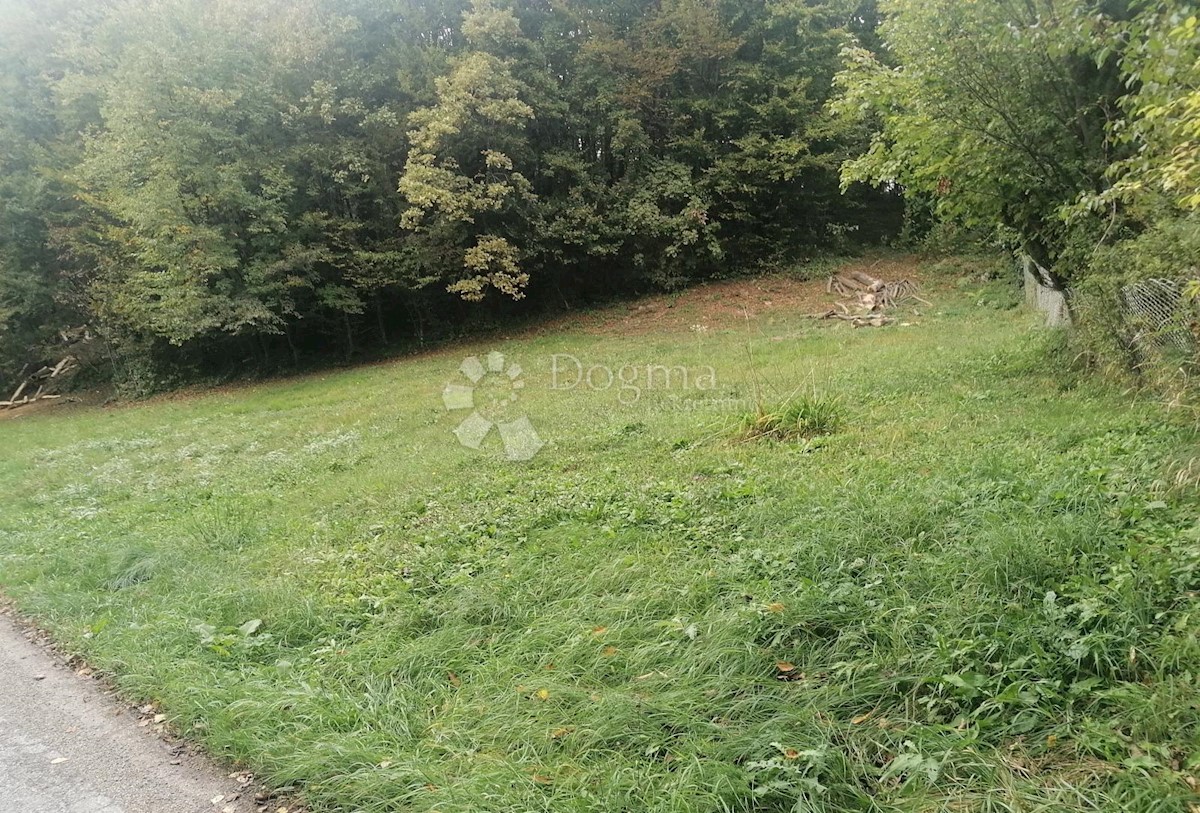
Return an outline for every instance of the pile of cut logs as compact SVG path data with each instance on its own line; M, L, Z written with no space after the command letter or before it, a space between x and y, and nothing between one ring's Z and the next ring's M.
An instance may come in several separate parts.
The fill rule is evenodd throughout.
M44 400L61 398L63 396L47 391L53 389L69 374L78 369L76 357L68 355L53 366L44 365L23 379L21 383L7 401L0 401L0 409L9 409ZM28 370L29 365L20 373L23 377Z
M913 300L929 305L928 301L920 297L918 284L907 280L889 283L858 270L846 270L829 277L826 291L850 298L845 302L836 303L834 308L813 317L824 319L839 319L848 321L855 327L877 327L892 323L894 319L882 312L907 300Z

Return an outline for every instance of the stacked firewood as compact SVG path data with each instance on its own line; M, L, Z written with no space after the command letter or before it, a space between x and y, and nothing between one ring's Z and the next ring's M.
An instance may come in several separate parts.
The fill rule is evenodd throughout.
M894 319L883 312L907 300L913 300L929 305L928 301L920 298L918 285L908 279L890 283L859 270L846 270L833 275L827 280L827 292L847 297L849 301L836 303L834 308L814 316L824 319L839 319L848 321L855 327L877 327L892 323Z
M43 365L27 375L31 365L26 365L18 377L22 381L7 401L0 401L0 409L9 409L44 400L61 398L63 396L54 391L69 375L78 369L77 359L69 354L53 365Z

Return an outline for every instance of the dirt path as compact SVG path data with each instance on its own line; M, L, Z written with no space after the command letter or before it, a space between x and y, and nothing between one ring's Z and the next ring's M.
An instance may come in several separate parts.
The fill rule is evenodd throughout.
M260 808L251 800L254 794L211 764L163 741L145 726L139 726L138 715L105 694L97 682L80 677L22 634L10 618L0 613L0 811L7 813L249 813Z

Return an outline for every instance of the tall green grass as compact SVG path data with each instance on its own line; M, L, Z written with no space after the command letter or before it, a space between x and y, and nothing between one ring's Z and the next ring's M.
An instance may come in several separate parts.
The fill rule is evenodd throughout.
M9 596L138 699L157 699L179 729L280 785L298 784L315 811L1180 811L1197 802L1194 775L1200 764L1200 638L1200 533L1193 490L1180 487L1172 462L1196 457L1194 432L1154 406L1044 374L1044 334L1019 311L980 310L971 286L936 291L937 308L906 328L852 331L790 314L696 331L635 335L578 329L495 344L526 370L518 404L548 445L527 464L506 461L494 435L479 453L457 445L439 394L465 356L494 346L469 347L385 365L172 402L0 423L0 583ZM715 368L713 390L649 390L627 405L611 390L549 390L552 353L612 367L649 363ZM799 385L837 398L838 430L814 443L737 443L745 403L785 403ZM744 369L746 330L754 331L757 379Z
M844 424L844 410L840 402L833 398L813 394L813 396L795 395L777 406L760 405L756 410L743 414L740 421L740 435L747 440L770 440L783 441L808 440L838 432Z

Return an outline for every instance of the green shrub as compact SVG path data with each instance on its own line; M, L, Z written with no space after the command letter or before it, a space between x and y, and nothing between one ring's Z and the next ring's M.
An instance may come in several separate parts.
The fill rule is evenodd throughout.
M775 408L760 407L757 411L743 416L740 423L740 432L743 439L785 441L804 440L837 433L844 424L844 409L839 400L826 396L814 395L794 398Z

